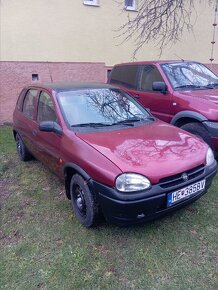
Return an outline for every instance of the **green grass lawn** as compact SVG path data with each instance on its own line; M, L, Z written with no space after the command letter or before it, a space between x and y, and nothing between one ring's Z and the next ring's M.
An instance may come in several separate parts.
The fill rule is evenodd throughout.
M89 229L84 228L75 218L69 202L65 196L63 184L38 161L22 162L18 159L15 148L15 143L12 137L12 131L10 127L0 127L0 272L0 289L12 290L51 289L155 289L182 289L205 290L218 289L218 224L217 220L218 202L218 176L214 180L213 185L206 195L193 204L171 215L144 225L124 228L104 223L97 228Z

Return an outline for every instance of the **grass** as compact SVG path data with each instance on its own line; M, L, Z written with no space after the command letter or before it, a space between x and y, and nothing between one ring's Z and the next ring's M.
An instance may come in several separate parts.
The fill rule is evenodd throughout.
M218 289L218 242L217 220L218 198L217 192L218 178L214 179L213 185L206 195L190 206L162 219L140 226L121 228L105 223L96 228L87 230L76 220L71 210L70 204L64 194L64 185L38 161L22 162L18 159L10 127L0 127L0 272L0 289L19 290L44 289L88 289L182 289L204 290Z

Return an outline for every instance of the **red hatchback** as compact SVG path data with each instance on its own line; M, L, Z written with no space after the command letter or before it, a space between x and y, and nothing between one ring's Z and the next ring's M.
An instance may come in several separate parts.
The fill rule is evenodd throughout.
M14 126L13 131L20 160L27 161L33 156L43 162L47 166L65 182L66 194L71 201L74 212L81 223L87 227L94 225L101 213L110 221L120 224L140 222L154 218L181 207L197 199L207 191L217 170L217 164L214 158L213 153L206 143L189 133L156 119L124 91L114 86L102 84L50 84L48 85L30 86L23 89L18 99L14 114Z

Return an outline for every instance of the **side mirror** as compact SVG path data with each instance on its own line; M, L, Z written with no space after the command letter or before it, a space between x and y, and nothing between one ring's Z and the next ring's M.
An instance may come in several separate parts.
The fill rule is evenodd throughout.
M162 93L165 94L166 94L167 90L167 86L166 86L165 82L159 81L155 82L153 82L152 87L153 91L157 91Z
M57 122L51 121L43 121L41 122L40 122L39 126L39 130L45 132L53 132L59 135L62 135L63 131L59 124L55 123Z

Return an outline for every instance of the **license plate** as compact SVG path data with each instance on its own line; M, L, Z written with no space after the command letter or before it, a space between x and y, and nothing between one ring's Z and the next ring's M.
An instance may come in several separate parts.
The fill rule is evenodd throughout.
M188 198L188 197L197 193L201 191L205 188L205 179L200 181L183 188L176 191L168 194L167 205L168 207L173 205L184 199Z

